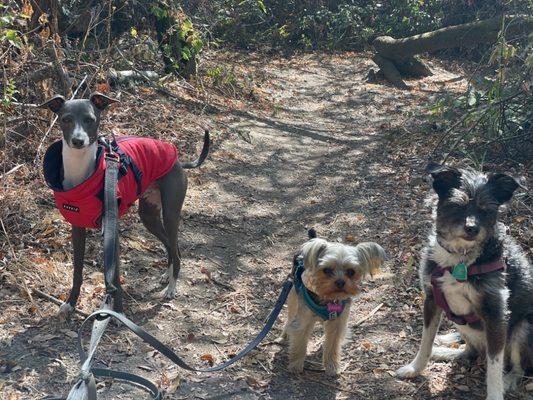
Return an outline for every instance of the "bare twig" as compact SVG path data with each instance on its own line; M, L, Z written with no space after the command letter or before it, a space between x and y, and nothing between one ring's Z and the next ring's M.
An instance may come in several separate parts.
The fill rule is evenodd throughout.
M384 303L380 303L379 305L374 308L371 312L364 317L355 322L356 323L352 326L358 326L360 325L369 319L380 310Z
M20 164L14 167L13 168L2 175L0 175L0 179L2 179L8 175L16 171L21 168L24 164Z
M57 305L61 306L63 303L62 301L41 291L42 290L36 289L34 288L32 291L36 296L46 300ZM75 307L74 312L85 318L86 318L90 315L86 313L76 308Z

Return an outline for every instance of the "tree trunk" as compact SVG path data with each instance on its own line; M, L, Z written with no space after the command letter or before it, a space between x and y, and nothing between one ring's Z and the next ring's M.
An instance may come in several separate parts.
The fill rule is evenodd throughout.
M431 75L430 69L420 61L413 57L417 54L455 47L471 47L480 43L493 43L497 41L502 24L502 17L498 16L491 19L443 28L438 30L401 39L395 39L389 36L381 36L376 38L372 44L381 63L387 65L382 72L393 84L403 89L407 87L401 76L411 76L418 77ZM510 38L522 34L529 34L533 29L533 16L507 16L505 20L505 37ZM384 58L389 63L384 63ZM379 63L375 62L381 67Z

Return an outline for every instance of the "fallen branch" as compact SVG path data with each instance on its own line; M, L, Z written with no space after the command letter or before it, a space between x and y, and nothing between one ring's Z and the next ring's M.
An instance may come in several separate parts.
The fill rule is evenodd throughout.
M431 75L431 70L422 62L414 57L415 55L438 50L459 47L472 47L480 43L493 43L497 41L502 27L502 17L506 21L504 34L507 39L529 33L533 28L533 17L525 15L499 16L485 20L458 25L445 27L437 30L404 38L396 39L389 36L378 36L372 43L376 53L373 59L380 68L383 74L388 80L400 89L408 88L401 76L423 77Z
M41 291L41 290L33 288L32 290L35 295L50 302L60 306L64 303L60 300ZM90 315L86 313L76 308L75 307L74 312L85 318L86 318Z
M20 164L14 167L13 168L2 175L0 175L0 179L2 179L8 175L16 171L21 168L24 164Z
M384 303L380 303L379 305L374 308L371 312L364 317L355 322L356 323L352 326L358 326L360 325L369 319L380 310Z

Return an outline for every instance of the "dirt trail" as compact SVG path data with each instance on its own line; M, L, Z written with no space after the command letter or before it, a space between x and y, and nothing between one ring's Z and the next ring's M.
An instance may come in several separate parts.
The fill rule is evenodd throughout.
M319 334L311 344L308 369L301 377L288 374L286 348L271 342L280 332L285 313L263 345L243 361L221 373L201 375L180 370L124 331L111 331L99 358L112 367L141 373L169 388L168 399L468 399L483 398L484 388L481 366L432 363L423 377L405 382L392 377L392 371L413 358L421 329L420 302L414 270L418 247L425 236L429 211L422 205L428 189L421 175L426 155L417 153L414 146L399 147L390 143L390 131L405 135L416 106L428 100L428 86L435 94L439 87L434 83L454 76L438 68L435 76L421 82L415 91L407 92L363 82L371 63L366 57L307 56L288 61L250 61L252 66L263 69L271 82L263 90L271 95L274 106L229 112L223 117L231 127L228 134L214 137L214 149L204 167L192 173L180 236L181 249L184 257L177 299L168 303L160 303L158 278L163 262L163 251L132 215L122 223L123 267L126 283L126 313L196 365L207 365L200 357L219 362L240 349L260 328L291 265L291 256L306 238L305 227L315 227L320 235L332 240L377 241L388 251L390 258L381 277L367 283L365 291L355 303L343 356L344 371L338 379L327 378L320 370ZM31 350L32 356L17 361L28 374L30 398L46 393L66 393L77 370L73 338L63 333L75 331L80 320L71 321L67 327L52 327L54 308L50 307L35 327L14 336L0 351L7 357L17 358ZM102 398L142 398L142 393L118 382L102 391ZM101 279L97 268L87 268L88 279ZM31 341L37 335L52 334L46 341ZM99 259L99 250L91 249L88 258Z

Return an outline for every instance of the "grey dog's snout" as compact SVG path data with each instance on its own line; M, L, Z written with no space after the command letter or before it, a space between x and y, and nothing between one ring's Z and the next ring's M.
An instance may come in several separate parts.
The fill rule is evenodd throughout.
M76 148L80 148L83 147L84 143L84 140L80 138L72 138L71 140L72 146Z

